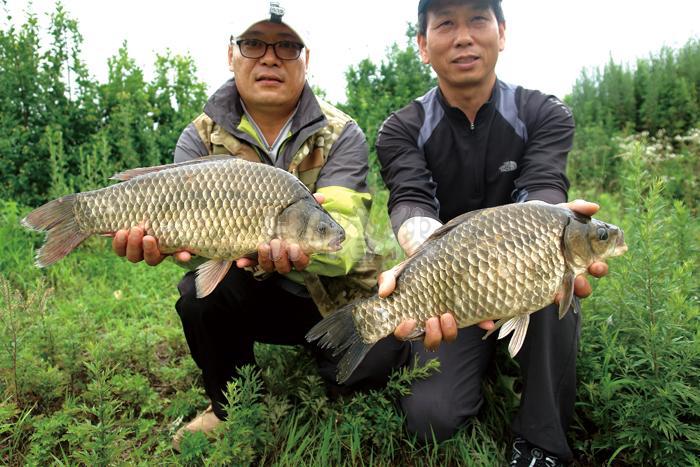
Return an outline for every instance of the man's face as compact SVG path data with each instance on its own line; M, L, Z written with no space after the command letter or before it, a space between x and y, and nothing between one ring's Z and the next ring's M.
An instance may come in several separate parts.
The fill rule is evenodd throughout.
M242 55L238 46L234 44L229 47L229 66L234 73L236 85L241 96L247 107L251 109L260 108L278 108L285 111L291 106L295 106L304 88L306 68L308 61L308 49L303 49L299 58L295 60L281 60L275 54L273 48L269 47L263 57L256 59L247 58ZM257 39L269 43L275 43L279 41L286 41L301 42L290 28L282 24L263 22L253 26L236 39Z
M427 25L426 34L418 36L418 45L423 62L432 66L438 76L440 84L455 89L464 89L492 82L495 77L495 68L499 53L505 46L505 24L499 24L492 10L488 7L480 8L470 2L435 1L427 12L426 21Z

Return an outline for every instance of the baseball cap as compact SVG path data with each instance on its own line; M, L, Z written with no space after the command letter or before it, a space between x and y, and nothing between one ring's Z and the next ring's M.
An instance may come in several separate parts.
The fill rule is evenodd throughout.
M284 7L281 1L267 1L251 0L250 4L236 12L236 16L233 21L233 28L232 32L235 38L242 35L255 25L262 22L269 22L283 24L290 28L298 37L307 49L309 48L309 42L310 34L308 30L305 26L303 12L290 10Z

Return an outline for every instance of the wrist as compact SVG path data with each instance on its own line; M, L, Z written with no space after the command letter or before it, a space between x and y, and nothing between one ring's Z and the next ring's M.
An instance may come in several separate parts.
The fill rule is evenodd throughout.
M397 239L400 245L406 254L410 256L416 251L425 240L431 236L433 232L443 225L433 218L421 216L417 216L409 219L404 222L399 229L397 235Z

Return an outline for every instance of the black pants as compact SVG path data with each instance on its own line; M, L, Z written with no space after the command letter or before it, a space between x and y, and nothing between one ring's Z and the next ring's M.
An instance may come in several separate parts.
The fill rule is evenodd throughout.
M531 315L527 336L516 358L521 368L523 383L520 409L512 424L513 433L521 436L531 443L552 453L564 460L571 460L572 454L566 439L566 432L573 416L576 391L576 357L578 346L580 316L571 311L560 322L556 306L550 306ZM420 362L436 358L440 360L440 372L413 385L411 394L402 400L401 404L407 418L408 431L430 440L434 434L439 441L449 438L472 416L477 414L482 404L482 380L493 357L497 340L495 335L484 341L484 331L476 326L459 329L457 340L452 343L442 344L436 353L427 352L419 341L412 343L412 357L417 354Z
M248 273L233 267L215 291L206 298L196 299L193 273L188 273L179 285L181 296L176 305L193 359L202 371L205 390L218 417L225 418L225 386L237 375L237 368L247 364L255 364L253 349L254 342L290 345L307 345L303 335L322 318L311 299L300 297L285 291L272 281L257 281ZM443 440L452 436L482 406L481 382L492 359L496 343L495 335L483 342L483 330L474 326L460 330L456 342L441 345L437 353L426 352L420 342L401 343L390 336L377 343L346 384L355 387L372 387L383 384L393 369L413 361L416 353L422 361L438 357L441 363L440 372L413 385L411 394L400 401L406 416L408 430L422 438ZM565 460L572 456L566 440L566 431L574 412L579 316L571 312L562 320L558 319L556 308L552 306L532 315L527 337L517 357L522 373L524 384L520 409L512 425L514 433ZM313 345L322 378L334 382L337 360Z
M306 342L304 335L322 318L312 299L297 296L282 289L273 280L259 281L254 279L251 274L234 266L220 284L209 296L200 299L196 298L193 273L188 273L178 286L181 296L176 305L192 357L201 370L206 394L211 399L214 411L219 418L225 418L225 386L238 375L238 369L246 364L255 365L254 342L285 345L306 345L314 352L321 376L330 384L334 383L337 369L336 362L340 359L332 357L331 353ZM392 337L383 340L374 347L347 384L355 388L379 387L385 383L394 366L407 361L410 347Z

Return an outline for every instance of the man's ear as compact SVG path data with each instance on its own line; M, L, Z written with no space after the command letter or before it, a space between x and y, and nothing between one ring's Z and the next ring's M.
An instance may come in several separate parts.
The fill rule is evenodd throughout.
M233 50L234 46L233 44L229 44L228 49L228 61L229 69L232 73L234 71L233 64L234 59L233 56Z
M505 37L506 24L505 22L501 22L500 24L499 22L499 51L503 52L502 51L505 49L506 35Z
M309 49L305 47L305 71L308 71L309 62L310 52L309 54Z
M417 42L421 59L424 64L430 64L430 59L429 54L427 50L427 39L426 35L418 34L417 37Z

